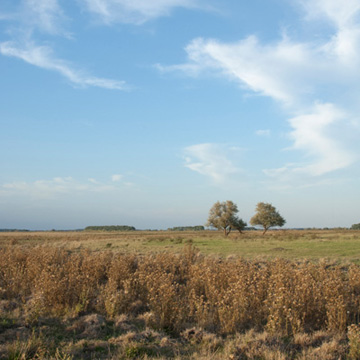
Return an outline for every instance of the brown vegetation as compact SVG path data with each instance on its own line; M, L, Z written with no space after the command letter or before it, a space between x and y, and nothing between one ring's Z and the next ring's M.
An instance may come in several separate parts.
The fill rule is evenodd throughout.
M198 358L224 358L224 353L230 359L358 359L360 354L360 266L354 264L343 266L324 263L296 262L280 259L265 261L248 261L240 258L218 259L202 256L189 244L180 255L168 253L137 255L103 252L80 251L76 253L52 247L26 247L14 245L0 249L0 358L72 358L91 358L94 348L104 349L98 358L112 358L116 353L119 358L164 357L192 357L199 348ZM43 347L47 327L56 326L62 335ZM46 348L53 348L52 353L43 354ZM63 347L71 338L72 346Z

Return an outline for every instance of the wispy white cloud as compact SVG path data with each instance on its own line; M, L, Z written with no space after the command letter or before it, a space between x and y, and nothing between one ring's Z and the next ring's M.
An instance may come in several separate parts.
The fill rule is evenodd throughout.
M226 44L216 40L208 40L200 38L193 40L185 49L189 59L188 63L168 67L162 66L162 71L180 70L190 75L197 74L203 71L212 71L216 70L231 80L238 82L250 90L273 98L286 104L292 103L296 95L300 92L308 92L311 90L306 86L299 87L295 85L301 82L304 86L307 81L297 73L292 71L296 67L302 67L307 66L309 56L307 46L300 44L294 44L285 38L277 44L273 45L262 45L254 35L249 37L236 43L230 44Z
M95 77L87 74L82 70L77 70L70 64L64 60L58 59L54 56L51 48L46 46L38 46L29 41L25 45L13 42L8 42L0 43L0 53L6 56L18 58L32 65L48 70L54 71L60 74L69 80L73 84L83 87L94 86L109 89L124 90L127 88L125 82L109 79Z
M271 134L271 130L267 129L260 129L256 131L255 134L259 136L265 137L269 137Z
M353 67L358 67L360 59L360 28L359 21L360 3L356 0L336 1L338 0L297 0L305 9L308 21L313 21L321 19L326 20L331 24L332 24L335 30L332 35L328 43L324 44L323 49L325 53L336 57L337 61L351 68L347 71L353 71Z
M73 36L66 28L70 21L58 0L22 0L13 6L14 13L0 14L0 20L9 20L9 27L10 41L0 43L0 53L6 56L17 57L32 65L45 69L58 72L72 83L81 87L87 87L91 86L116 90L127 90L131 88L123 81L103 78L91 75L68 62L55 56L49 41L44 45L39 41L38 32L48 36L61 35L69 38ZM141 24L149 20L169 15L174 8L198 8L201 0L97 0L80 0L76 3L82 4L87 11L97 16L103 23L110 24L115 22Z
M298 0L306 10L306 20L316 21L320 18L327 19L333 26L333 34L322 42L313 40L306 42L295 42L285 33L279 41L263 44L253 35L234 43L224 43L218 40L198 38L191 41L185 49L189 60L185 63L167 66L157 65L159 71L181 71L190 76L197 76L201 74L219 74L239 83L244 89L271 98L280 104L289 115L289 137L293 142L292 148L305 154L305 162L287 165L276 170L266 170L267 175L283 177L287 174L306 173L312 176L319 176L351 165L357 158L354 153L347 149L348 141L334 132L334 128L341 126L346 127L357 112L357 107L347 104L347 112L343 111L342 103L338 96L343 91L360 91L360 25L359 21L360 5L357 0L350 0L343 2L335 0Z
M147 21L163 16L169 15L174 8L196 8L199 4L199 0L130 0L81 0L85 5L87 10L94 14L103 22L107 24L118 23L126 23L141 24Z
M292 149L299 150L303 150L306 158L311 158L310 162L305 160L303 165L295 164L291 164L278 169L269 170L265 170L265 173L270 176L282 177L292 175L307 174L317 176L325 174L332 171L341 169L346 167L353 163L356 159L355 155L346 150L332 137L327 134L330 126L342 121L347 115L338 109L332 104L316 104L312 112L308 114L300 115L289 120L290 125L293 129L289 136L294 142Z
M295 175L293 172L289 171L289 168L291 168L292 164L287 164L284 168L274 169L274 173L267 177L265 181L262 181L263 186L267 188L275 191L279 191L283 193L291 192L295 189L303 189L321 187L330 187L342 185L342 186L346 186L346 183L353 181L353 179L347 177L341 176L326 176L328 177L321 176L315 177L305 173L299 173ZM276 170L279 174L275 174Z
M17 196L28 197L36 199L48 199L55 198L60 195L67 195L65 194L73 195L81 193L102 192L112 192L120 189L123 187L128 185L124 183L115 184L112 182L100 182L93 178L90 178L86 181L80 181L70 177L56 177L49 180L37 180L32 182L20 181L2 184L0 184L0 196Z
M192 170L210 178L214 183L219 184L224 182L232 176L240 171L240 169L236 167L230 158L229 153L233 153L234 151L238 151L238 148L232 149L219 144L208 143L189 146L184 149L185 167L186 167Z
M341 121L347 117L345 113L332 104L316 104L312 113L298 116L289 120L290 125L294 130L290 132L290 136L294 141L293 149L303 150L310 158L315 158L315 162L302 168L295 169L295 171L304 171L313 175L320 175L349 166L355 160L355 156L348 151L344 150L342 146L336 141L335 136L329 136L327 132L332 125Z
M356 23L356 17L360 9L360 4L358 0L346 0L342 1L334 0L297 0L304 8L306 12L307 18L310 20L315 20L319 18L323 18L327 19L333 23L337 28L342 28L350 26Z
M66 17L62 9L57 0L23 0L23 6L20 14L21 18L21 22L26 25L33 29L38 29L44 32L55 35L56 34L64 34L66 33L61 25L66 21Z
M64 29L63 25L67 19L66 15L59 4L58 0L23 0L17 10L7 16L9 23L9 33L12 40L0 43L0 54L6 56L18 58L34 66L44 69L54 71L62 75L74 85L81 87L97 87L115 90L125 90L129 89L125 82L112 79L108 79L94 76L66 61L57 57L48 42L44 45L39 45L36 34L36 30L39 30L47 35L63 35L69 38L69 32Z
M113 174L111 178L113 182L118 182L122 180L124 176L120 174Z

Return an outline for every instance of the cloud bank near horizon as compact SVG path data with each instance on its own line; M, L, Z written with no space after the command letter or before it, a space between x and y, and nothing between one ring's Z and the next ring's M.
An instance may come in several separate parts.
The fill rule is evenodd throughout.
M111 181L103 182L97 180L93 178L90 178L85 181L76 180L72 177L57 177L47 180L43 179L30 182L22 181L17 181L9 183L0 184L0 197L5 198L8 196L18 196L40 200L51 199L68 194L95 193L93 192L103 193L107 192L112 193L125 187L133 186L133 184L129 182L123 181L123 175L117 174L111 175Z

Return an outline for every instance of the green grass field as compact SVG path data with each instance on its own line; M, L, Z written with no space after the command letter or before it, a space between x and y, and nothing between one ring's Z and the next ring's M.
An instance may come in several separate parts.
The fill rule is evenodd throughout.
M17 245L36 246L47 245L65 248L74 251L78 251L82 249L88 249L92 251L105 251L110 250L115 252L143 254L151 252L181 252L185 244L191 243L205 255L225 257L229 256L242 257L251 259L258 258L270 259L277 258L318 260L323 259L334 261L360 263L360 231L340 230L280 230L278 231L270 231L263 236L260 231L248 231L241 234L233 232L227 238L220 232L214 231L192 232L148 231L119 232L28 232L0 233L0 246Z

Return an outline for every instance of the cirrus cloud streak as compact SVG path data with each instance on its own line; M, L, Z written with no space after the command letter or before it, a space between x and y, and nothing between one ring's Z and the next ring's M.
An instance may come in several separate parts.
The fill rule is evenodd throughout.
M23 0L12 14L9 14L3 19L9 21L8 33L10 34L11 40L0 43L0 54L10 57L18 58L31 65L47 70L54 71L66 78L72 84L79 87L97 87L114 90L128 90L129 88L124 81L109 79L93 76L75 66L68 61L61 59L54 55L54 51L47 40L46 45L40 45L37 35L38 31L48 36L61 35L70 38L70 34L62 26L66 22L67 18L62 8L57 0Z
M124 81L120 81L109 79L95 77L87 74L84 71L75 69L72 65L65 61L57 58L52 54L52 49L46 46L37 46L30 42L23 46L14 42L5 42L0 44L0 53L6 56L18 58L30 64L47 70L54 71L60 74L70 81L72 84L83 87L92 86L109 89L122 90L126 89L127 87Z
M81 0L87 10L98 17L102 22L109 25L115 23L129 23L139 25L156 18L169 15L174 8L197 8L199 5L199 0L134 0L130 1L126 0Z

